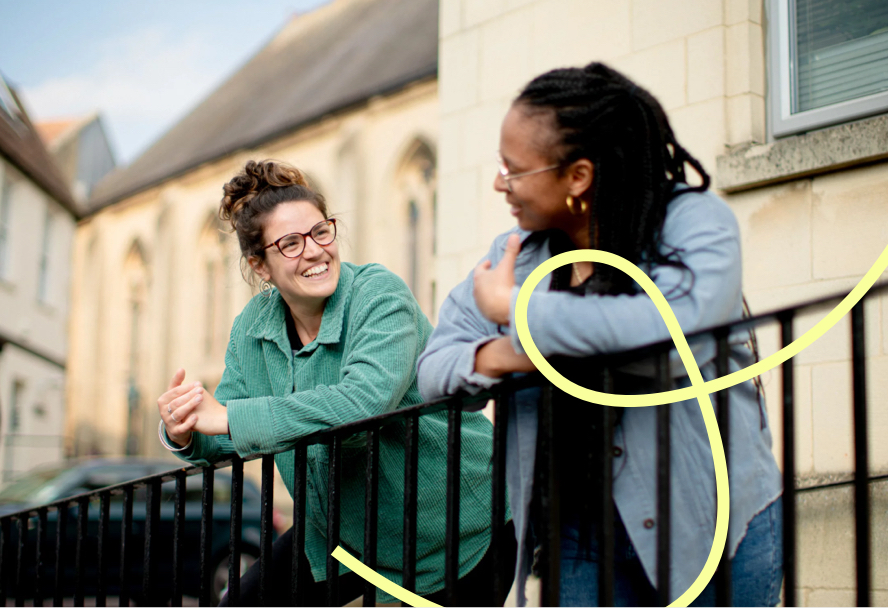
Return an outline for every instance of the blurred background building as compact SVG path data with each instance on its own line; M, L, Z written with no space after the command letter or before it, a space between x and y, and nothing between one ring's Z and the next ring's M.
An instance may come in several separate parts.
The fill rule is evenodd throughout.
M63 176L56 166L15 93L0 76L0 430L0 469L3 481L41 464L58 460L64 455L65 389L69 348L68 321L71 268L70 251L80 213Z
M438 4L433 0L338 0L311 13L293 18L264 48L127 167L112 173L92 190L89 215L79 226L74 253L75 275L67 430L71 455L105 453L164 454L156 436L156 402L177 367L185 367L188 380L201 380L211 391L221 378L230 325L252 294L241 275L238 243L217 217L223 186L250 159L274 158L297 165L329 200L331 210L343 223L343 258L357 263L381 262L405 279L430 317L435 309L434 252L435 172L438 140L437 69Z
M11 376L6 361L29 356L64 382L64 360L68 361L66 437L68 454L158 454L155 401L179 366L211 388L220 380L230 323L252 294L240 274L238 245L216 218L222 185L250 159L277 158L303 168L345 226L343 258L358 263L381 262L405 279L432 320L449 290L468 275L495 237L514 223L492 186L501 120L523 84L547 69L604 60L659 97L680 140L704 165L739 219L743 239L745 293L755 313L851 289L888 243L888 9L883 0L836 3L825 0L350 0L336 0L287 24L272 41L127 167L93 181L114 157L101 151L100 123L81 123L79 139L93 141L86 171L62 143L52 144L63 170L47 169L43 175L20 165L3 141L3 197L0 201L0 310L28 311L14 322L0 317L0 328L22 344L41 345L56 363L19 351L10 339L0 358L0 394L4 437L12 431L10 404L23 403L61 403L61 388L32 390L30 376ZM796 358L796 459L801 485L848 478L853 465L849 331L844 321ZM838 488L802 494L799 499L799 596L807 606L853 603L853 513L850 489ZM874 297L866 304L872 473L888 472L888 444L877 440L888 431L888 302ZM888 483L873 483L874 602L888 605ZM40 235L54 229L51 255L62 255L45 285L58 285L52 308L40 303L45 239L10 241L10 221L35 221L15 234ZM69 352L64 346L65 255L78 208L84 212L75 240ZM777 372L764 375L778 460L782 452ZM759 332L762 356L778 350L777 331ZM796 319L796 336L810 328L821 316L809 313ZM33 246L11 266L3 252Z

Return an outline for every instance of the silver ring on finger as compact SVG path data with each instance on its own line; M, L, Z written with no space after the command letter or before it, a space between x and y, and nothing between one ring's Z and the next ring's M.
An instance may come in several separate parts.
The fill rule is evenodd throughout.
M168 405L168 414L172 415L172 411L171 406Z
M171 412L170 411L170 416L173 421L177 423L179 422L175 417L173 413Z

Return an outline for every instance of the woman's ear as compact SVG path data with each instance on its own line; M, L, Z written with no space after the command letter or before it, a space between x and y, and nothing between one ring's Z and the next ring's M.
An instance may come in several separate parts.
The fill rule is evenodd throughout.
M263 260L257 256L250 256L247 261L252 271L258 275L262 280L270 282L271 280L271 276Z
M571 195L577 197L583 194L591 187L594 175L594 166L590 160L582 158L572 163L568 169L567 176L569 179L569 191Z

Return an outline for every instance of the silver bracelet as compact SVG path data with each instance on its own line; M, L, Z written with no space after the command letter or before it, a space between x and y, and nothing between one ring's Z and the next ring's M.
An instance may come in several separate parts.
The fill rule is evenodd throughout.
M163 420L161 419L159 424L158 431L158 435L160 440L164 447L170 451L174 452L178 452L183 451L187 449L191 446L193 439L193 433L188 442L184 447L175 448L171 445L167 439L165 431L165 425Z

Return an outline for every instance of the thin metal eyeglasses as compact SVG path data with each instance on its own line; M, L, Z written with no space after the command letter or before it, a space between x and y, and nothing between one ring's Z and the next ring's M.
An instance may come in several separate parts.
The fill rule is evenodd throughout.
M499 172L506 184L509 192L513 192L511 180L518 178L548 171L559 168L562 164L558 163L543 168L517 173L511 173L508 168L500 152L496 152L497 161L499 168Z
M317 244L321 246L329 245L336 238L336 221L334 217L320 222L313 226L309 232L305 233L291 233L283 236L272 243L264 247L263 250L276 245L282 255L288 258L297 258L303 253L305 246L306 238L310 237Z

